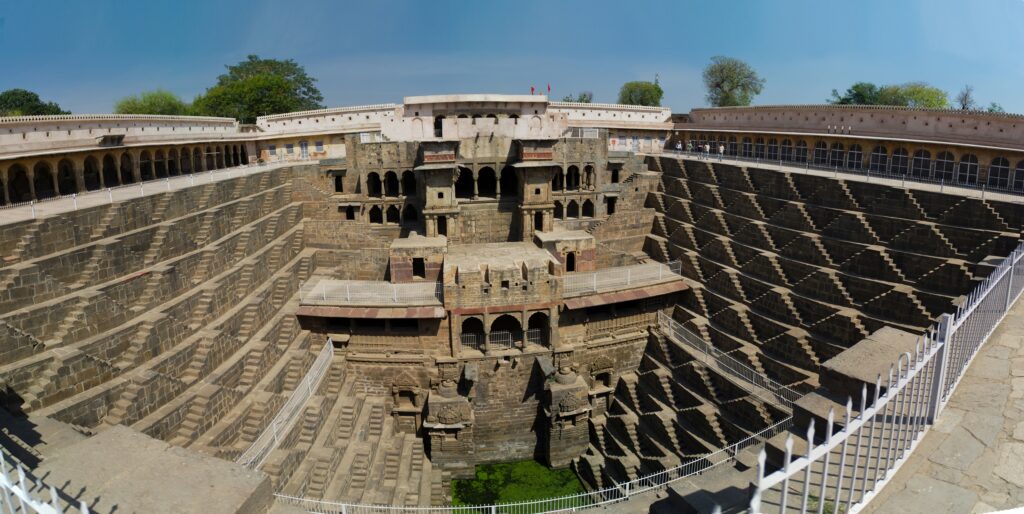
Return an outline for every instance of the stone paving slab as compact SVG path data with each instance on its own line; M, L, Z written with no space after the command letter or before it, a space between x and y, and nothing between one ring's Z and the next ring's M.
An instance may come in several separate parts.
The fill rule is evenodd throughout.
M908 461L879 495L861 512L981 513L1024 507L1024 301L1018 301L974 361L944 411Z

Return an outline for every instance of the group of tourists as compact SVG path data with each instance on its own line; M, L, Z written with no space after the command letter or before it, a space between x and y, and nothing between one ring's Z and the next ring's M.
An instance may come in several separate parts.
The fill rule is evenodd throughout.
M694 153L694 145L692 141L686 143L686 152L691 154L696 153L699 160L708 160L712 157L711 152L711 146L707 143L701 146L697 145L697 151ZM725 146L720 144L717 149L719 161L722 161L724 157ZM683 146L681 141L676 141L676 151L680 153L683 151Z

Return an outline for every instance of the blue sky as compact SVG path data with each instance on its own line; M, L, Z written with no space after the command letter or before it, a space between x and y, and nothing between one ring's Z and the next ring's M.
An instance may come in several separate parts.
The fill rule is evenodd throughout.
M859 79L883 84L923 80L954 94L966 83L972 84L979 103L998 102L1009 111L1024 112L1024 0L706 1L570 1L424 0L420 1L116 0L0 0L0 90L16 87L31 89L77 113L110 112L116 98L162 86L189 100L212 85L225 64L239 62L248 54L298 60L317 81L328 107L399 101L407 95L467 92L528 93L532 84L543 90L550 82L554 98L583 89L594 91L596 101L613 102L623 81L652 79L657 74L666 93L663 103L679 113L705 104L700 72L712 55L727 55L748 61L768 82L755 103L822 103L834 87L842 90Z

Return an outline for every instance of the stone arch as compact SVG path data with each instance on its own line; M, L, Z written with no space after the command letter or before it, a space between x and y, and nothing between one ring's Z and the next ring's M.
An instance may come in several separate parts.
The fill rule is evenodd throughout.
M179 159L177 150L173 148L167 151L166 167L166 171L169 176L176 176L180 174L180 170L178 164L178 159Z
M591 165L584 166L583 179L587 188L592 188L595 184L594 167Z
M1008 159L1001 157L997 157L992 160L988 170L987 185L990 187L1005 189L1009 187L1010 171Z
M576 253L571 251L566 253L565 260L565 272L576 272Z
M770 160L779 160L778 147L778 141L774 138L770 138L767 143L767 151L766 158ZM712 150L717 152L717 149Z
M511 166L507 166L502 169L500 176L500 186L501 196L510 197L517 197L519 193L518 180L515 169Z
M143 181L152 180L154 177L154 172L151 154L147 150L143 150L140 154L139 158L140 172L140 179Z
M916 177L926 177L930 176L931 160L931 155L928 150L920 149L915 152L912 160L910 174Z
M863 163L863 152L861 146L858 144L851 144L848 151L846 163L846 167L857 170L862 169Z
M491 322L490 331L493 335L494 332L509 332L515 334L522 331L522 325L519 319L513 315L509 314L502 314L496 318Z
M192 152L192 158L193 172L200 172L210 168L204 166L201 148L195 147Z
M843 167L845 163L845 154L844 145L839 142L833 142L829 150L829 165L833 167Z
M957 174L957 182L963 184L976 184L978 177L978 160L976 156L972 154L966 154L961 157L958 167Z
M155 178L164 178L168 176L166 163L166 158L165 153L161 150L156 150L154 153L154 172Z
M448 233L447 228L447 217L443 215L438 216L436 220L437 234L443 236L447 236Z
M397 173L393 171L387 171L384 176L384 190L385 196L391 197L395 197L399 196L400 190L400 184Z
M580 189L580 175L578 167L574 165L570 165L567 169L565 181L566 190L576 190Z
M563 205L559 200L554 203L554 218L559 219L564 219L564 210Z
M434 131L434 137L438 138L442 137L443 129L443 124L444 116L440 115L435 116L433 125Z
M100 169L98 161L95 157L90 155L86 157L84 162L83 181L86 190L91 191L100 189L102 185L100 177Z
M405 170L402 174L401 180L402 194L409 197L413 197L417 196L417 185L414 172L410 170Z
M497 180L495 172L491 167L483 167L478 171L477 188L478 196L492 198L497 196Z
M179 155L181 172L183 174L189 174L193 173L193 166L190 152L187 148L183 148L180 152L180 157Z
M543 212L539 211L534 213L534 231L544 231L544 219Z
M955 162L955 158L952 153L945 151L939 153L936 157L934 164L935 173L934 178L945 182L952 182L954 175L954 171L956 167Z
M219 146L214 146L213 150L216 162L216 169L223 169L225 166L224 151L223 147Z
M33 167L33 184L35 191L35 199L40 200L56 196L52 171L48 162L40 161Z
M246 146L245 145L241 145L240 149L240 153L241 165L245 165L249 164Z
M458 176L455 185L455 192L456 198L468 199L472 199L474 195L474 182L472 172L469 168L460 167Z
M530 315L527 321L527 342L535 344L547 345L548 341L548 336L550 328L550 321L547 312L538 311Z
M404 208L402 214L402 219L404 222L411 223L418 221L418 214L416 209L412 204L407 204Z
M21 164L15 164L9 168L7 173L8 181L8 196L11 203L16 203L27 202L33 200L31 186L28 175L27 169Z
M115 159L113 155L109 154L105 154L102 160L102 172L103 182L107 188L108 188L120 185L120 180Z
M382 212L380 206L374 205L369 211L369 222L379 224L383 223L383 217Z
M904 148L898 148L894 150L891 158L890 171L900 175L906 175L909 170L909 164L908 151Z
M564 190L564 177L561 170L556 170L553 177L551 186L553 191L560 191Z
M392 205L387 208L386 213L386 221L389 223L396 223L396 224L400 222L400 213L399 209L396 205Z
M813 155L813 163L817 165L828 165L828 148L827 144L823 141L819 141L815 143Z
M58 169L57 176L58 190L60 195L70 195L78 192L78 188L73 164L69 159L63 159L58 162L57 169Z
M238 145L232 145L232 158L234 166L239 166L241 163L239 152L239 148Z
M567 206L566 213L567 218L579 218L579 206L575 200L570 200Z
M463 318L461 325L461 334L474 334L483 335L485 332L483 321L478 317L472 316Z
M205 149L205 166L204 170L213 170L217 168L216 161L216 157L211 147L207 146Z
M793 145L790 139L786 139L782 141L780 149L780 158L785 161L793 161Z
M133 168L133 163L131 155L127 152L123 152L120 157L120 182L122 185L134 183L135 181L132 166Z
M881 145L877 145L873 150L870 156L869 167L869 171L882 172L888 172L888 152L885 146Z
M798 140L795 147L795 160L798 162L807 162L808 147L806 141L802 140Z
M594 204L589 198L582 203L582 217L589 218L594 217Z
M366 177L366 195L372 197L382 197L382 182L378 173L374 172L369 172Z

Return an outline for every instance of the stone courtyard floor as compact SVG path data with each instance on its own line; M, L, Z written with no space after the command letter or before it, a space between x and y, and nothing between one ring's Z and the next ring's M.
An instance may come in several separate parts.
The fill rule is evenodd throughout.
M1024 507L1024 302L1019 299L971 365L947 406L935 424L894 478L862 512L892 513L899 512L936 514L943 513L981 513Z

